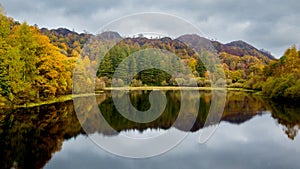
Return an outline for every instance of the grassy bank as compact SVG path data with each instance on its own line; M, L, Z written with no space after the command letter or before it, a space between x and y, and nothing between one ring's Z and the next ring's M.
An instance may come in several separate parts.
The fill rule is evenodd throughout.
M187 87L169 86L143 86L141 87L109 87L102 89L106 91L113 90L133 90L131 91L138 90L197 90L202 91L219 90L236 91L254 92L258 92L254 90L245 89L241 88L220 88L202 87Z
M27 108L45 105L50 104L67 101L77 97L83 97L97 95L103 92L104 91L119 90L129 90L133 91L142 90L196 90L203 91L218 90L237 91L249 92L256 93L260 94L259 93L258 91L240 88L221 88L201 87L188 87L168 86L145 86L141 87L108 87L103 89L103 91L96 91L95 93L97 94L92 93L84 94L72 94L61 96L54 98L49 98L48 100L37 102L28 103L21 105L16 105L8 104L8 102L5 102L0 100L0 108L19 108L24 107L22 108Z
M44 105L51 104L55 103L68 101L74 99L72 98L82 97L86 97L91 96L98 95L104 91L100 91L95 93L79 94L72 94L61 96L54 98L44 101L33 103L29 103L22 105L18 105L15 107L26 107L26 108L39 106Z
M97 92L96 94L92 93L84 94L73 94L65 95L54 98L49 98L48 100L36 102L33 102L20 105L15 105L10 102L9 103L6 99L5 103L4 101L0 99L0 108L27 108L39 106L50 104L61 102L63 102L71 100L74 98L79 97L83 97L97 95L102 92Z
M63 102L65 101L72 100L73 98L72 94L68 95L60 96L58 97L49 99L49 100L42 101L34 103L35 102L31 103L27 103L22 105L12 106L15 107L25 107L29 108L30 107L34 107L44 105L51 104L59 102Z

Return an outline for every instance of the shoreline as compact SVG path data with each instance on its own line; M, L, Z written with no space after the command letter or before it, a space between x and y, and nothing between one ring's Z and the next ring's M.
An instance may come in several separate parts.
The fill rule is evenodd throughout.
M90 96L97 95L101 94L103 92L97 92L97 93L79 94L72 94L64 95L57 97L53 98L49 98L48 100L37 102L32 102L24 104L17 105L11 104L13 105L0 105L0 109L7 109L24 108L28 108L40 106L44 105L51 104L73 100L73 98L82 97L86 97Z
M80 97L84 97L96 95L100 95L102 93L106 91L119 90L119 91L124 90L138 91L139 90L189 90L195 90L204 91L217 90L238 91L255 93L259 94L259 91L241 88L221 88L201 87L187 87L167 86L144 86L140 87L107 87L102 90L96 91L94 92L96 93L78 94L70 94L61 96L54 98L49 98L48 100L37 102L33 102L20 105L0 105L0 109L5 109L24 108L28 108L45 105L68 101L74 99L72 98Z
M141 87L107 87L103 89L103 91L118 90L133 90L131 91L140 90L197 90L202 91L219 90L236 91L252 92L255 93L259 91L249 89L239 88L220 88L202 87L186 87L168 86L143 86Z

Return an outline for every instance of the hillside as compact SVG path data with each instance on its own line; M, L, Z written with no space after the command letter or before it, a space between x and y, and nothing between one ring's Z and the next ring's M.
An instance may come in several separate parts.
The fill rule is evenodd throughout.
M93 36L92 34L84 33L79 34L76 32L68 30L69 29L61 28L49 30L45 28L41 28L43 29L40 29L40 32L45 35L48 36L52 43L60 48L62 53L68 56L73 56L78 55L83 47L83 46L87 41L87 40Z
M68 57L75 53L79 54L84 44L92 37L101 40L116 40L121 41L114 46L106 57L106 61L98 69L98 77L103 80L103 77L110 79L112 78L112 74L108 72L113 72L120 62L126 57L136 51L150 47L167 50L176 54L181 58L183 62L191 67L194 72L194 76L198 77L203 80L198 81L198 86L206 86L210 84L202 78L207 79L205 67L198 58L197 54L192 48L196 50L200 55L206 52L217 54L219 57L227 78L227 83L230 87L249 88L249 89L262 90L264 94L272 98L279 99L291 98L299 101L299 76L297 73L299 70L299 51L294 47L287 50L282 57L278 60L268 52L264 50L260 50L250 44L240 40L224 44L220 42L207 39L194 34L186 34L174 39L167 37L156 39L149 39L144 37L130 38L123 38L116 32L104 32L97 36L90 34L81 34L65 29L60 28L52 30L42 29L41 32L48 36L50 40L64 51L67 48ZM135 78L138 80L137 85L147 84L150 85L175 85L174 80L167 75L161 72L151 71L139 73ZM94 55L89 57L91 62L97 59L97 52L94 50ZM104 80L106 85L110 85L111 81Z
M189 65L195 73L193 74L200 77L205 77L206 68L198 57L198 54L210 53L207 55L218 55L225 71L227 78L234 82L242 81L242 82L248 79L252 76L261 74L263 67L275 58L267 52L259 50L246 42L240 41L235 41L227 44L223 44L219 42L210 40L199 36L195 34L189 34L183 35L175 39L165 37L158 39L150 39L141 36L134 38L131 37L123 38L116 32L103 32L99 35L85 34L81 34L62 28L50 30L44 28L40 31L50 38L51 42L58 46L67 56L78 56L86 42L94 49L89 49L88 55L90 61L98 60L97 59L101 50L99 46L99 41L120 41L109 52L106 61L98 68L98 77L102 77L105 76L112 79L112 73L121 61L129 55L129 54L149 47L154 48L167 50L174 53L182 59L184 63ZM172 84L169 78L163 78L156 82L151 82L152 85L159 85L163 82L168 85ZM148 79L143 83L150 83ZM207 59L211 59L210 57L206 57ZM164 77L167 75L160 75Z
M221 42L216 41L212 41L208 39L199 36L195 34L187 34L179 37L173 40L167 37L159 39L153 39L156 44L161 43L167 43L175 41L185 42L189 42L189 44L195 49L199 49L199 51L203 50L220 53L225 52L231 55L240 56L240 57L247 56L253 56L267 63L271 60L273 60L276 58L268 52L263 50L259 50L253 46L243 41L234 41L226 44L222 44ZM78 46L82 47L86 43L88 39L96 35L81 33L80 35L76 32L63 28L49 30L43 27L41 30L42 33L50 38L53 43L64 43L71 49L77 49ZM121 36L116 32L112 32L109 31L101 33L101 37L108 39L121 38ZM127 40L131 40L136 42L140 44L148 43L152 40L144 37L138 37L136 38L126 38Z
M168 37L149 39L142 36L122 38L117 32L104 32L99 35L95 35L87 33L77 33L64 28L55 29L39 28L25 23L21 24L4 15L0 15L0 22L1 26L0 33L1 46L0 55L0 99L4 102L10 101L17 104L42 100L72 93L72 88L93 89L93 82L98 90L113 83L121 86L128 82L133 86L141 86L145 85L156 86L176 86L179 82L186 85L190 84L190 77L194 77L199 87L210 87L210 77L217 79L219 73L224 70L226 77L226 84L230 87L248 88L258 90L262 90L264 94L274 98L290 98L299 99L300 94L299 85L299 51L294 47L287 50L284 55L278 60L264 50L259 50L255 47L243 41L235 41L225 44L216 41L212 41L194 34L183 35L174 40ZM124 70L130 70L130 72L126 71L117 79L112 78L115 70L124 59L138 51L150 48L163 49L163 55L170 53L176 54L180 59L171 60L160 59L153 53L143 52L143 57L139 60L134 59L125 64ZM157 63L170 67L175 73L175 78L163 71L155 69L145 70L141 72L136 71L142 64L150 66ZM204 65L202 59L211 63L216 56L220 59L220 64ZM183 74L183 65L188 66L191 70L187 76ZM94 74L96 70L98 79L90 79ZM79 84L74 84L74 74L78 79ZM96 63L102 58L100 65ZM213 66L215 71L210 71ZM74 67L78 72L74 73ZM90 91L79 91L84 93Z
M213 44L215 48L218 52L225 52L229 54L238 56L242 57L246 55L253 56L255 56L261 60L265 61L267 63L270 61L268 60L273 60L276 58L270 54L270 53L263 50L259 50L251 45L243 41L239 40L240 41L234 41L226 44L222 44L222 43L216 41L212 41Z

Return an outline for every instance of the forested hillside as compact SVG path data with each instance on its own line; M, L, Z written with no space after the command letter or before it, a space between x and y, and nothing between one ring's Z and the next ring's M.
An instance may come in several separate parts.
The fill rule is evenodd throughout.
M123 59L133 53L142 49L151 48L166 50L175 54L181 58L185 65L187 65L191 67L194 76L198 77L198 86L209 86L208 77L206 69L198 55L200 54L202 59L207 58L212 55L219 55L221 62L226 74L227 82L230 85L241 87L244 82L254 76L262 73L263 67L275 58L267 52L258 49L242 41L234 42L227 44L221 44L220 42L212 41L194 34L181 36L176 39L173 39L166 37L158 39L149 39L144 37L130 38L122 38L117 32L104 32L97 37L89 34L85 35L63 29L49 30L43 28L42 32L50 38L53 43L60 47L62 51L69 49L73 49L73 52L68 52L70 56L73 56L69 53L77 53L81 45L82 48L89 38L100 39L104 39L120 41L106 55L98 70L97 76L107 82L106 85L110 85L112 76L115 69ZM145 84L150 85L175 85L174 80L168 75L160 71L154 70L150 70L141 73L135 77L138 81L139 85ZM99 47L94 47L94 52L89 53L88 57L91 62L95 61L99 56ZM74 44L77 44L76 50L73 48ZM99 44L99 42L92 42L95 44ZM71 40L69 39L77 39L77 41ZM195 53L194 49L196 49L198 53ZM189 42L191 44L183 43L185 42ZM194 46L193 50L190 46ZM152 79L156 76L156 80ZM132 62L136 65L135 61ZM138 69L133 67L132 69Z
M81 51L84 45L87 41L92 35L87 33L83 33L79 34L77 33L64 28L60 28L55 30L49 30L45 28L41 28L41 33L47 36L51 39L51 43L52 43L61 49L61 52L70 57L74 56L78 56L78 55Z
M172 39L167 37L150 39L142 36L136 38L130 37L124 38L116 32L104 32L99 35L84 33L79 34L64 28L49 30L45 28L40 29L35 26L31 26L26 23L21 24L1 14L0 21L0 102L19 104L29 102L34 102L72 93L72 87L79 88L81 84L72 85L73 72L75 65L82 72L78 74L82 80L90 82L84 88L91 88L95 83L96 91L108 87L113 83L122 86L132 78L131 86L176 86L180 82L186 82L191 77L195 77L199 87L210 86L209 78L212 74L203 63L203 59L211 59L216 55L220 60L220 65L216 65L216 71L223 69L226 76L226 83L228 87L262 90L263 94L276 99L288 98L293 99L299 99L300 93L300 83L299 79L300 63L299 50L294 46L287 50L278 61L268 52L264 50L259 50L244 41L236 41L226 44L209 40L194 34L181 36L176 39ZM171 65L180 79L175 79L165 72L157 69L150 69L137 73L140 64L154 64L146 60L131 60L127 65L126 69L131 70L130 73L124 74L118 79L113 79L114 72L118 66L124 59L138 51L149 48L167 51L177 55L181 60L183 65L189 66L192 72L189 76L180 76L181 65L174 65L172 60L166 61L155 58L160 64ZM108 49L100 43L104 41L108 43L115 44L104 56L103 52ZM92 73L98 75L95 80L89 78ZM146 55L154 55L150 53L142 53ZM90 49L85 49L87 43ZM103 59L98 66L99 59Z

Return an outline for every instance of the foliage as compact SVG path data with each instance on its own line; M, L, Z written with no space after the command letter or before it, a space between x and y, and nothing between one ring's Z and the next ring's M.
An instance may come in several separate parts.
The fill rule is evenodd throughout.
M254 76L257 76L262 74L264 66L267 64L265 63L256 57L254 56L248 56L248 55L241 57L229 54L225 52L221 52L220 55L221 62L223 63L223 68L225 69L225 73L227 78L232 80L233 83L243 80L247 80Z
M299 100L300 96L300 89L299 85L300 79L300 59L299 50L294 46L290 47L292 48L287 49L283 56L278 60L270 62L270 64L264 67L262 75L251 78L246 84L247 88L257 89L261 89L264 95L274 99L281 100L291 100L295 101Z
M45 28L42 28L40 32L47 36L48 36L51 41L51 43L59 47L60 51L70 57L74 57L78 56L78 54L84 46L85 42L86 44L88 40L91 36L91 34L85 33L79 34L73 31L67 30L69 29L60 28L56 30L49 30Z
M261 90L262 90L263 85L265 80L265 78L261 76L256 76L252 77L247 81L244 84L244 88L248 89Z
M191 76L200 76L204 77L206 70L202 62L196 54L183 43L178 41L169 39L167 40L163 38L161 39L132 38L127 38L122 40L112 47L104 56L97 70L97 77L107 77L112 79L117 67L119 71L119 78L123 80L125 84L129 84L129 80L132 79L140 80L144 84L152 86L159 86L163 84L176 85L175 83L171 82L171 75L161 70L155 69L157 67L169 66L169 71L176 72L172 75L180 78L183 77L184 70L184 66L190 67ZM169 56L175 54L179 58L173 57L169 60L163 59ZM91 44L102 44L95 39ZM146 66L155 68L144 70L141 69ZM138 50L138 57L135 57ZM144 50L146 49L154 49L152 50ZM180 58L182 62L178 62ZM152 59L145 59L150 57Z
M106 83L105 83L104 79L100 78L96 78L95 83L95 90L97 91L102 90L106 87Z
M72 71L75 60L60 53L59 48L50 43L49 38L41 34L37 28L24 23L20 25L3 15L0 15L0 22L1 26L0 33L0 81L1 95L7 98L14 103L18 104L53 97L70 93L72 90Z
M134 80L131 81L131 85L129 86L136 87L141 87L143 84L141 80L132 79Z
M228 86L230 88L243 88L244 86L244 84L242 83L234 83Z

